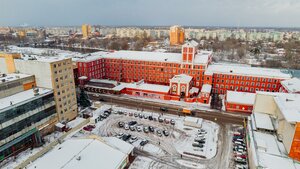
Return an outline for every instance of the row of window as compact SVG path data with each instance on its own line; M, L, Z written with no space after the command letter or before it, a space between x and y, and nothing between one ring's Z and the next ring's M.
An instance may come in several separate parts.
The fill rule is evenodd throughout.
M242 87L245 86L252 86L261 87L265 88L265 87L269 88L273 87L271 88L277 88L278 86L277 84L273 84L267 83L268 84L264 83L262 83L256 82L258 83L253 82L249 83L251 82L245 82L243 80L240 84L239 81L236 81L235 84L236 85L238 85ZM219 84L215 84L216 89L217 88L221 87L219 88L224 88L224 86L227 90L229 85L231 89L232 87L233 89L233 85ZM234 82L230 83L233 84L234 84ZM237 87L239 86L235 86Z
M256 81L260 82L264 82L275 83L280 82L278 81L280 80L267 78L257 77L244 76L232 75L216 74L214 75L214 79L219 80L229 80L233 79L238 80ZM223 78L221 79L216 79L218 78Z

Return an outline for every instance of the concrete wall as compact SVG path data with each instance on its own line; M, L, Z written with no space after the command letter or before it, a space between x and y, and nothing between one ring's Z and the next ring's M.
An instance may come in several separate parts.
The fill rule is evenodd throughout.
M273 98L275 96L270 95L258 94L260 93L256 94L256 97L253 110L254 112L270 114L271 115L275 115L276 106Z
M17 71L21 72L19 73L30 74L35 75L36 81L37 86L46 88L53 89L52 83L51 80L52 80L50 67L50 63L46 62L32 61L33 60L27 61L25 60L15 59L15 64ZM31 63L28 63L29 62Z
M283 135L283 141L282 139L285 148L289 154L291 147L294 136L295 130L295 125L293 125L285 121L284 122L283 127L284 125L284 131L282 137Z
M0 58L0 73L8 73L8 71L5 58Z

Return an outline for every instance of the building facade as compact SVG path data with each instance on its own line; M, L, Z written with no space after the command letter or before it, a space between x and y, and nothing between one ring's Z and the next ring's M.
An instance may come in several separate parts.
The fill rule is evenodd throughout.
M185 35L184 30L183 28L177 25L170 27L170 45L180 45L184 44L185 39Z
M53 91L48 89L41 88L37 88L24 91L22 91L14 94L0 99L0 162L10 157L15 156L22 151L42 144L41 137L53 131L54 131L54 126L57 122L57 117Z

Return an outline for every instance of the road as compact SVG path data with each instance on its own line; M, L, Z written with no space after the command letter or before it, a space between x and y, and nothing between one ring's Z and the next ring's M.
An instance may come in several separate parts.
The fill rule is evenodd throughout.
M101 97L101 100L112 104L117 104L138 109L145 109L158 112L165 113L180 115L187 115L182 113L182 111L184 107L183 106L171 104L161 103L154 101L132 98L116 95L110 95L95 93L87 92L87 95L88 93L90 99L94 101L99 101ZM248 117L247 116L237 115L226 113L214 111L193 110L195 111L195 112L194 116L208 120L215 121L216 123L229 124L234 124L243 125L244 123L244 118ZM161 107L165 107L168 108L168 112L164 112L160 110Z

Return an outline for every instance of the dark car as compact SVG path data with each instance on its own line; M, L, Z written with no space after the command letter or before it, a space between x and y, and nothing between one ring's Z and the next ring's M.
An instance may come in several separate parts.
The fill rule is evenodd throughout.
M131 136L130 134L126 134L124 135L123 135L122 139L123 141L127 141Z
M140 143L141 147L142 146L146 145L149 141L147 140L142 140Z
M103 119L106 119L108 117L106 115L102 114L99 116Z
M124 127L124 125L125 123L120 121L119 123L118 121L118 125L120 128Z
M143 118L143 116L140 112L139 117L139 118Z
M152 118L154 117L150 116L147 118L151 121L154 119Z
M166 112L169 110L165 107L161 107L160 110Z
M205 140L200 140L196 141L202 144L206 143L205 142Z
M163 134L166 136L169 136L169 132L167 130L163 130Z
M148 127L150 132L154 132L154 127L150 126Z
M128 124L130 126L138 124L137 123L137 121L130 121Z

